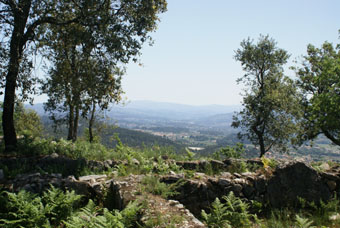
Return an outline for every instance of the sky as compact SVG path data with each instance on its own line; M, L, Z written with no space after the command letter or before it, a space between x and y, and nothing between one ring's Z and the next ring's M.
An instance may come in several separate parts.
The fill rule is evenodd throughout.
M318 47L325 41L340 43L338 30L340 29L340 0L213 0L209 1L197 0L168 0L168 11L160 16L161 21L158 25L157 31L151 34L154 40L153 46L145 45L141 51L142 55L140 59L142 66L132 62L126 66L127 72L123 80L123 90L128 101L139 100L147 100L195 105L208 105L212 104L227 105L238 105L242 100L241 94L243 87L235 81L244 74L240 64L234 60L235 51L240 47L240 42L249 37L256 41L260 34L268 35L277 41L277 46L286 50L291 54L290 62L286 65L286 69L293 65L299 65L293 61L301 62L301 56L306 54L307 45L311 43ZM294 77L294 72L287 70L286 75Z

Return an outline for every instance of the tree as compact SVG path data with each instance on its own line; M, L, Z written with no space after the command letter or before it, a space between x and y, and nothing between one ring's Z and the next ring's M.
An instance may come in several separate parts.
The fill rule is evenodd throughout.
M147 34L155 29L158 18L157 14L166 10L166 0L147 0L143 1L119 0L70 1L34 0L4 0L0 2L0 25L1 33L4 38L1 44L1 52L0 57L5 58L6 62L3 67L1 76L5 77L3 85L5 89L3 116L3 124L5 147L7 151L12 150L16 145L17 141L13 118L16 90L19 86L23 86L29 93L31 88L33 80L24 80L28 77L21 78L20 73L25 69L25 65L31 66L29 59L32 54L30 50L36 50L44 44L36 41L45 40L48 30L47 25L51 25L64 26L70 24L77 24L85 26L95 34L98 28L104 27L107 29L105 37L98 35L96 40L102 45L103 50L111 53L116 59L126 63L130 60L130 57L138 55L142 43L150 37ZM108 40L109 37L113 38Z
M277 150L286 151L288 142L293 142L293 137L299 128L297 120L301 112L299 108L299 94L293 81L287 77L283 75L283 66L287 61L289 56L285 50L276 47L276 42L268 37L261 35L256 45L249 38L241 42L241 48L236 51L235 59L240 62L246 74L237 81L244 82L247 87L243 99L243 109L233 117L233 121L232 126L236 128L240 127L242 131L238 134L240 139L247 138L256 146L260 146L260 157L270 150Z
M102 109L107 109L110 103L120 101L122 92L120 80L123 72L118 66L129 62L131 58L136 59L144 42L150 40L148 33L155 30L157 18L156 14L165 10L165 1L136 1L134 5L131 3L135 1L127 1L127 5L122 5L122 14L113 13L108 10L107 12L101 12L99 20L95 23L96 27L84 25L72 24L62 27L51 26L49 35L45 42L47 43L51 50L48 54L49 58L52 62L52 66L49 71L49 78L45 83L44 90L49 94L49 100L46 104L46 109L51 112L57 111L57 116L62 111L67 113L66 118L68 121L69 130L68 139L75 141L77 137L77 130L80 113L85 118L90 111L89 131L90 129L90 140L92 140L92 129L96 107ZM57 120L56 116L52 114L52 119Z
M57 1L39 0L21 0L17 1L11 0L0 1L0 25L1 33L4 38L1 50L1 56L6 60L2 67L3 76L5 83L2 85L5 89L4 104L2 120L4 135L5 147L6 151L12 150L16 145L17 141L13 118L16 95L16 89L20 86L24 86L27 91L30 92L32 80L27 77L20 77L20 73L25 70L25 66L31 66L29 59L31 54L30 50L34 49L34 41L38 40L44 33L43 26L47 24L56 24L60 25L78 21L80 16L73 18L65 18L63 14L66 9L60 7ZM83 7L73 1L68 1L69 8L74 8Z
M325 42L320 49L310 44L307 48L307 54L304 58L303 66L299 68L296 68L298 79L298 83L304 94L303 104L304 110L304 130L301 139L306 140L313 139L320 134L323 134L335 144L340 146L340 44L334 47L331 43Z

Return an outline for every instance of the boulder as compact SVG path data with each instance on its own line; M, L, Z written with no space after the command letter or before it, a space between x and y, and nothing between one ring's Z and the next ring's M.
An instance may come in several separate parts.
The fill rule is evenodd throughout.
M299 197L304 199L308 202L314 202L318 204L321 200L325 202L329 200L332 195L326 183L322 181L321 177L316 170L302 162L296 161L289 163L277 168L274 172L272 177L268 180L266 195L270 205L276 208L279 208L294 205L292 206L298 205L298 199Z

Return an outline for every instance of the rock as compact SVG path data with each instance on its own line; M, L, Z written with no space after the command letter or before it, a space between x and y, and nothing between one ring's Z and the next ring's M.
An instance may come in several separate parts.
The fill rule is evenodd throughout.
M221 171L220 176L224 178L229 179L233 178L233 175L229 172L222 172Z
M183 168L183 169L190 170L198 170L199 166L199 162L197 161L177 161L176 164L177 165Z
M263 178L259 178L255 180L254 184L255 188L259 195L264 193L266 192L267 184L267 180Z
M243 189L244 196L248 199L252 199L255 194L255 188L249 185L245 185Z
M337 185L335 181L329 180L331 181L327 181L327 185L328 185L330 191L332 191L336 190L336 187Z
M176 173L174 171L170 170L169 174L172 175L176 175Z
M294 161L277 168L274 172L272 177L268 180L267 193L266 193L271 206L278 208L291 205L297 205L299 196L300 197L310 202L320 203L320 199L325 202L329 200L331 196L331 193L326 183L323 182L321 177L314 169L302 162Z
M49 156L52 158L58 158L60 156L56 153L53 153Z
M162 155L161 158L164 160L168 160L170 158L166 155Z
M210 163L212 167L213 170L223 170L225 168L225 164L221 161L215 160L211 160Z
M242 178L242 175L238 173L237 174L236 172L232 174L237 178Z
M319 175L321 175L321 177L327 180L340 181L340 177L333 173L323 172Z
M338 213L335 214L330 216L329 219L329 220L334 221L340 220L340 214Z
M233 180L234 183L242 185L247 185L248 183L246 179L241 178L237 178Z
M326 171L330 170L330 167L328 163L325 162L323 163L319 166L322 171Z
M242 186L240 184L236 184L232 186L227 190L232 191L233 191L233 192L236 196L240 196L242 191Z
M103 174L105 175L93 175L83 176L78 178L79 181L89 181L93 183L97 181L104 180L107 178L107 175Z
M139 166L140 164L140 162L136 159L134 157L131 161L134 165Z
M230 186L232 183L230 179L224 179L220 178L218 181L218 184L223 188Z

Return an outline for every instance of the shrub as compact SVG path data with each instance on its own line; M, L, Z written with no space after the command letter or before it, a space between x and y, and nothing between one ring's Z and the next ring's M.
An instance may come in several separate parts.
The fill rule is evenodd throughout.
M236 145L232 147L233 146L228 146L224 148L222 148L218 151L215 152L213 156L217 159L221 159L222 157L227 158L234 158L238 159L242 157L245 151L244 145L241 143L237 143Z

